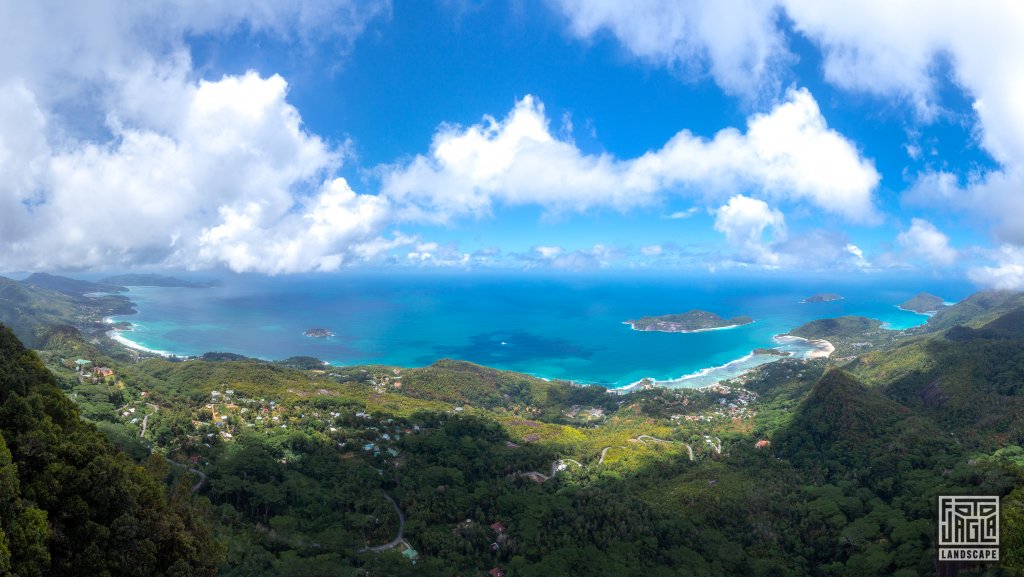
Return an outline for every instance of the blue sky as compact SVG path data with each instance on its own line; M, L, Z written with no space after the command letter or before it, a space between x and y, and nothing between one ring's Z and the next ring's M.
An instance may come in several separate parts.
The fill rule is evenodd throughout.
M1024 114L1017 103L1024 90L1024 13L1017 2L946 2L892 6L882 1L819 3L801 0L711 2L560 0L514 2L330 0L268 5L253 0L206 7L191 2L95 0L67 9L0 1L0 31L13 45L0 66L0 270L98 270L114 268L187 268L280 274L382 267L483 269L816 271L865 275L889 271L968 279L980 286L1024 288Z

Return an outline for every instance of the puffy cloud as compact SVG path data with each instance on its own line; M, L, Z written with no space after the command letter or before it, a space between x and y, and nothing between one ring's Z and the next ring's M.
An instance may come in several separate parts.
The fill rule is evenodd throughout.
M1024 246L1024 220L1014 217L1024 211L1024 135L1024 43L1024 4L1016 0L997 0L980 4L968 0L914 1L894 3L886 0L849 0L826 2L815 0L772 0L764 2L675 2L667 0L634 3L557 0L557 4L568 19L568 29L579 38L591 38L603 30L610 32L630 53L667 67L700 72L709 67L717 83L730 92L774 91L789 61L785 58L786 42L781 27L788 25L822 49L825 79L846 90L904 99L925 122L950 112L942 109L939 88L951 80L972 101L971 121L977 121L976 133L981 144L1002 167L984 174L966 174L966 185L954 187L960 199L927 190L940 183L933 173L921 175L921 182L909 192L911 198L927 197L938 206L964 207L985 220L996 222L998 239ZM721 10L734 20L720 23L715 15ZM913 158L921 154L920 148L913 144L906 149Z
M27 207L39 201L38 191L42 184L49 150L44 134L47 122L46 115L39 107L33 94L19 81L0 86L0 226L0 240L5 236L26 234L30 229L27 217Z
M0 37L4 38L5 50L0 53L0 77L21 78L38 93L57 100L90 95L80 93L83 89L104 90L107 83L153 59L161 60L183 50L185 36L229 34L238 30L272 35L279 38L331 42L344 51L373 19L389 13L387 0L299 0L295 2L267 2L263 0L241 0L213 3L196 0L154 0L143 2L128 0L95 0L67 3L56 0L40 0L35 2L5 2L0 11Z
M847 243L844 250L855 258L854 262L858 268L867 268L871 265L865 258L862 250L856 245L851 243Z
M858 246L850 242L844 233L834 230L813 229L799 234L789 234L783 213L760 200L736 194L729 202L715 210L714 229L725 235L727 245L733 249L734 253L718 258L721 266L753 266L771 269L784 267L808 270L871 270L873 266ZM701 255L702 260L708 260L712 255Z
M383 182L382 193L405 208L404 218L446 221L459 215L488 215L496 202L511 205L537 204L553 211L583 211L600 206L621 210L658 203L669 190L720 198L738 190L779 201L803 201L855 221L873 221L878 218L871 196L880 178L872 163L862 157L850 142L828 126L812 96L807 90L791 90L786 100L767 113L750 116L746 133L728 127L709 140L681 130L660 149L632 159L619 160L608 154L586 155L571 142L560 140L551 133L543 105L530 95L517 102L507 117L500 121L486 117L482 123L465 128L445 124L435 135L429 156L419 155L407 163L382 168Z
M951 79L971 101L978 124L975 130L983 147L1003 166L983 174L967 174L964 186L957 185L957 176L944 173L925 173L907 195L912 199L925 200L932 207L965 208L982 219L997 223L996 232L999 240L1024 245L1024 223L1015 216L1024 212L1024 145L1024 109L1020 106L1024 93L1024 37L1019 33L1024 23L1024 4L1013 0L987 2L982 6L967 0L893 3L877 0L821 4L812 0L785 0L786 10L795 27L823 48L826 78L844 88L888 97L901 96L912 102L926 120L943 113L937 88Z
M287 100L287 83L276 74L265 78L253 72L210 80L196 80L183 39L185 35L219 34L240 28L282 36L326 35L339 42L349 42L382 5L341 1L270 5L249 0L210 7L198 2L129 2L103 0L48 7L49 2L4 4L0 27L7 46L0 60L0 112L0 268L65 269L143 264L168 264L191 267L216 266L273 273L334 269L349 260L371 258L398 242L380 236L391 209L385 198L355 194L344 180L332 178L346 151L305 130L298 112Z
M3 240L20 250L8 251L6 266L32 268L69 268L169 261L186 266L223 264L237 271L289 272L337 268L356 244L375 240L390 209L384 198L355 194L342 179L324 180L340 163L340 154L321 139L304 131L297 111L286 100L287 85L278 75L266 78L250 73L239 77L229 76L215 82L200 81L183 87L175 119L163 132L140 126L114 125L116 143L77 143L65 150L48 145L39 121L28 122L38 143L29 159L13 159L25 173L19 182L32 179L43 187L38 199L16 217L26 226L21 229L4 229ZM24 198L26 187L13 180L0 185L0 189L8 199ZM22 108L31 104L19 87L3 91L14 95Z
M714 228L725 235L727 242L738 249L741 261L770 266L779 264L780 257L770 249L763 239L763 234L766 229L771 229L774 240L780 240L786 237L786 232L784 216L779 210L771 208L766 202L741 195L736 195L726 204L717 209Z
M659 245L649 245L641 247L640 251L643 255L648 256L657 256L663 254L663 247Z
M564 271L579 271L592 270L610 267L612 263L625 257L624 252L614 247L600 244L596 244L589 248L569 250L559 246L535 246L527 253L506 255L505 264L517 265L527 269L540 268L547 268Z
M532 248L536 252L543 258L550 259L555 257L563 252L565 250L561 247L557 246L537 246Z
M953 263L957 258L958 252L950 246L948 237L929 222L918 218L913 218L909 229L898 234L897 242L908 254L924 259L930 263L936 265L947 266Z
M971 268L968 272L969 279L980 285L997 289L1010 290L1024 290L1024 248L1011 245L1003 245L993 256L996 262L995 266L984 266Z
M779 11L774 3L755 0L705 0L686 2L667 0L647 0L640 2L624 2L613 0L557 0L556 4L568 18L571 32L581 38L591 38L605 30L614 35L629 52L638 57L670 68L688 77L695 77L709 72L723 89L732 93L750 95L759 91L765 83L775 82L780 63L790 60L783 34L775 26Z
M664 217L664 218L676 220L681 219L685 219L690 217L698 212L698 207L691 207L691 208L681 211L672 212Z
M310 198L300 212L289 212L283 215L271 215L267 221L261 204L250 202L243 208L221 207L221 224L203 230L199 238L198 256L201 261L213 264L223 263L236 272L256 271L274 274L310 271L335 271L350 258L368 259L394 245L383 240L377 235L388 217L389 207L383 199L370 195L359 195L352 191L344 179L338 178L325 184L319 194Z
M993 231L999 240L1018 245L1024 245L1024 220L1017 215L1024 214L1024 195L1019 191L1024 190L1024 163L983 174L972 174L962 185L955 174L948 172L929 172L918 175L914 184L903 195L903 202L908 205L932 209L943 208L995 223Z
M460 251L456 243L450 243L440 244L436 242L417 243L414 250L407 253L406 258L408 263L424 266L457 267L465 267L475 262L480 263L479 259L474 259L473 255Z

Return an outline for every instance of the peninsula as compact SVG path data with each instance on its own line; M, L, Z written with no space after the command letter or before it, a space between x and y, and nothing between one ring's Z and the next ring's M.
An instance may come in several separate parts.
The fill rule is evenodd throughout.
M739 316L727 319L711 312L696 309L685 313L643 317L637 320L629 320L624 323L630 325L633 330L666 332L687 333L729 328L752 323L753 319L747 316Z
M334 333L328 329L324 328L310 328L304 332L304 336L316 338L326 338L334 336Z
M212 288L219 284L215 281L209 281L197 282L159 274L138 273L134 274L126 274L113 276L102 279L100 283L125 286L150 287L191 288Z
M940 309L945 307L945 301L940 297L924 292L922 292L917 295L897 306L901 309L922 314L933 314Z
M838 294L830 293L818 293L802 300L800 303L806 303L829 302L841 300L845 297Z

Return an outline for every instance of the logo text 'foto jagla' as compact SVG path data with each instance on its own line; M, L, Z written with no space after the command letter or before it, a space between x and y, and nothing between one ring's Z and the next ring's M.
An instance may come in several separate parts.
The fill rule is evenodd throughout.
M968 560L981 561L999 561L999 496L939 496L938 552L940 561Z

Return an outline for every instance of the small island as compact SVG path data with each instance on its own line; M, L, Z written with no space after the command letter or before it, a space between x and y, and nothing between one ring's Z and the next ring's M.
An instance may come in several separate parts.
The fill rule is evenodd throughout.
M785 357L791 356L793 354L791 352L783 351L773 348L756 348L751 352L756 355L767 355Z
M304 332L304 336L315 338L326 338L334 336L334 334L331 330L324 328L310 328Z
M924 292L922 292L899 305L898 308L904 310L921 314L926 314L930 315L945 307L945 301L940 297Z
M643 317L637 320L629 320L624 323L630 325L634 330L682 333L688 333L730 328L747 324L754 323L753 319L747 316L741 316L725 319L714 313L701 310L692 310L686 313Z
M830 302L841 300L845 297L838 294L830 293L818 293L802 300L800 303L807 303Z

